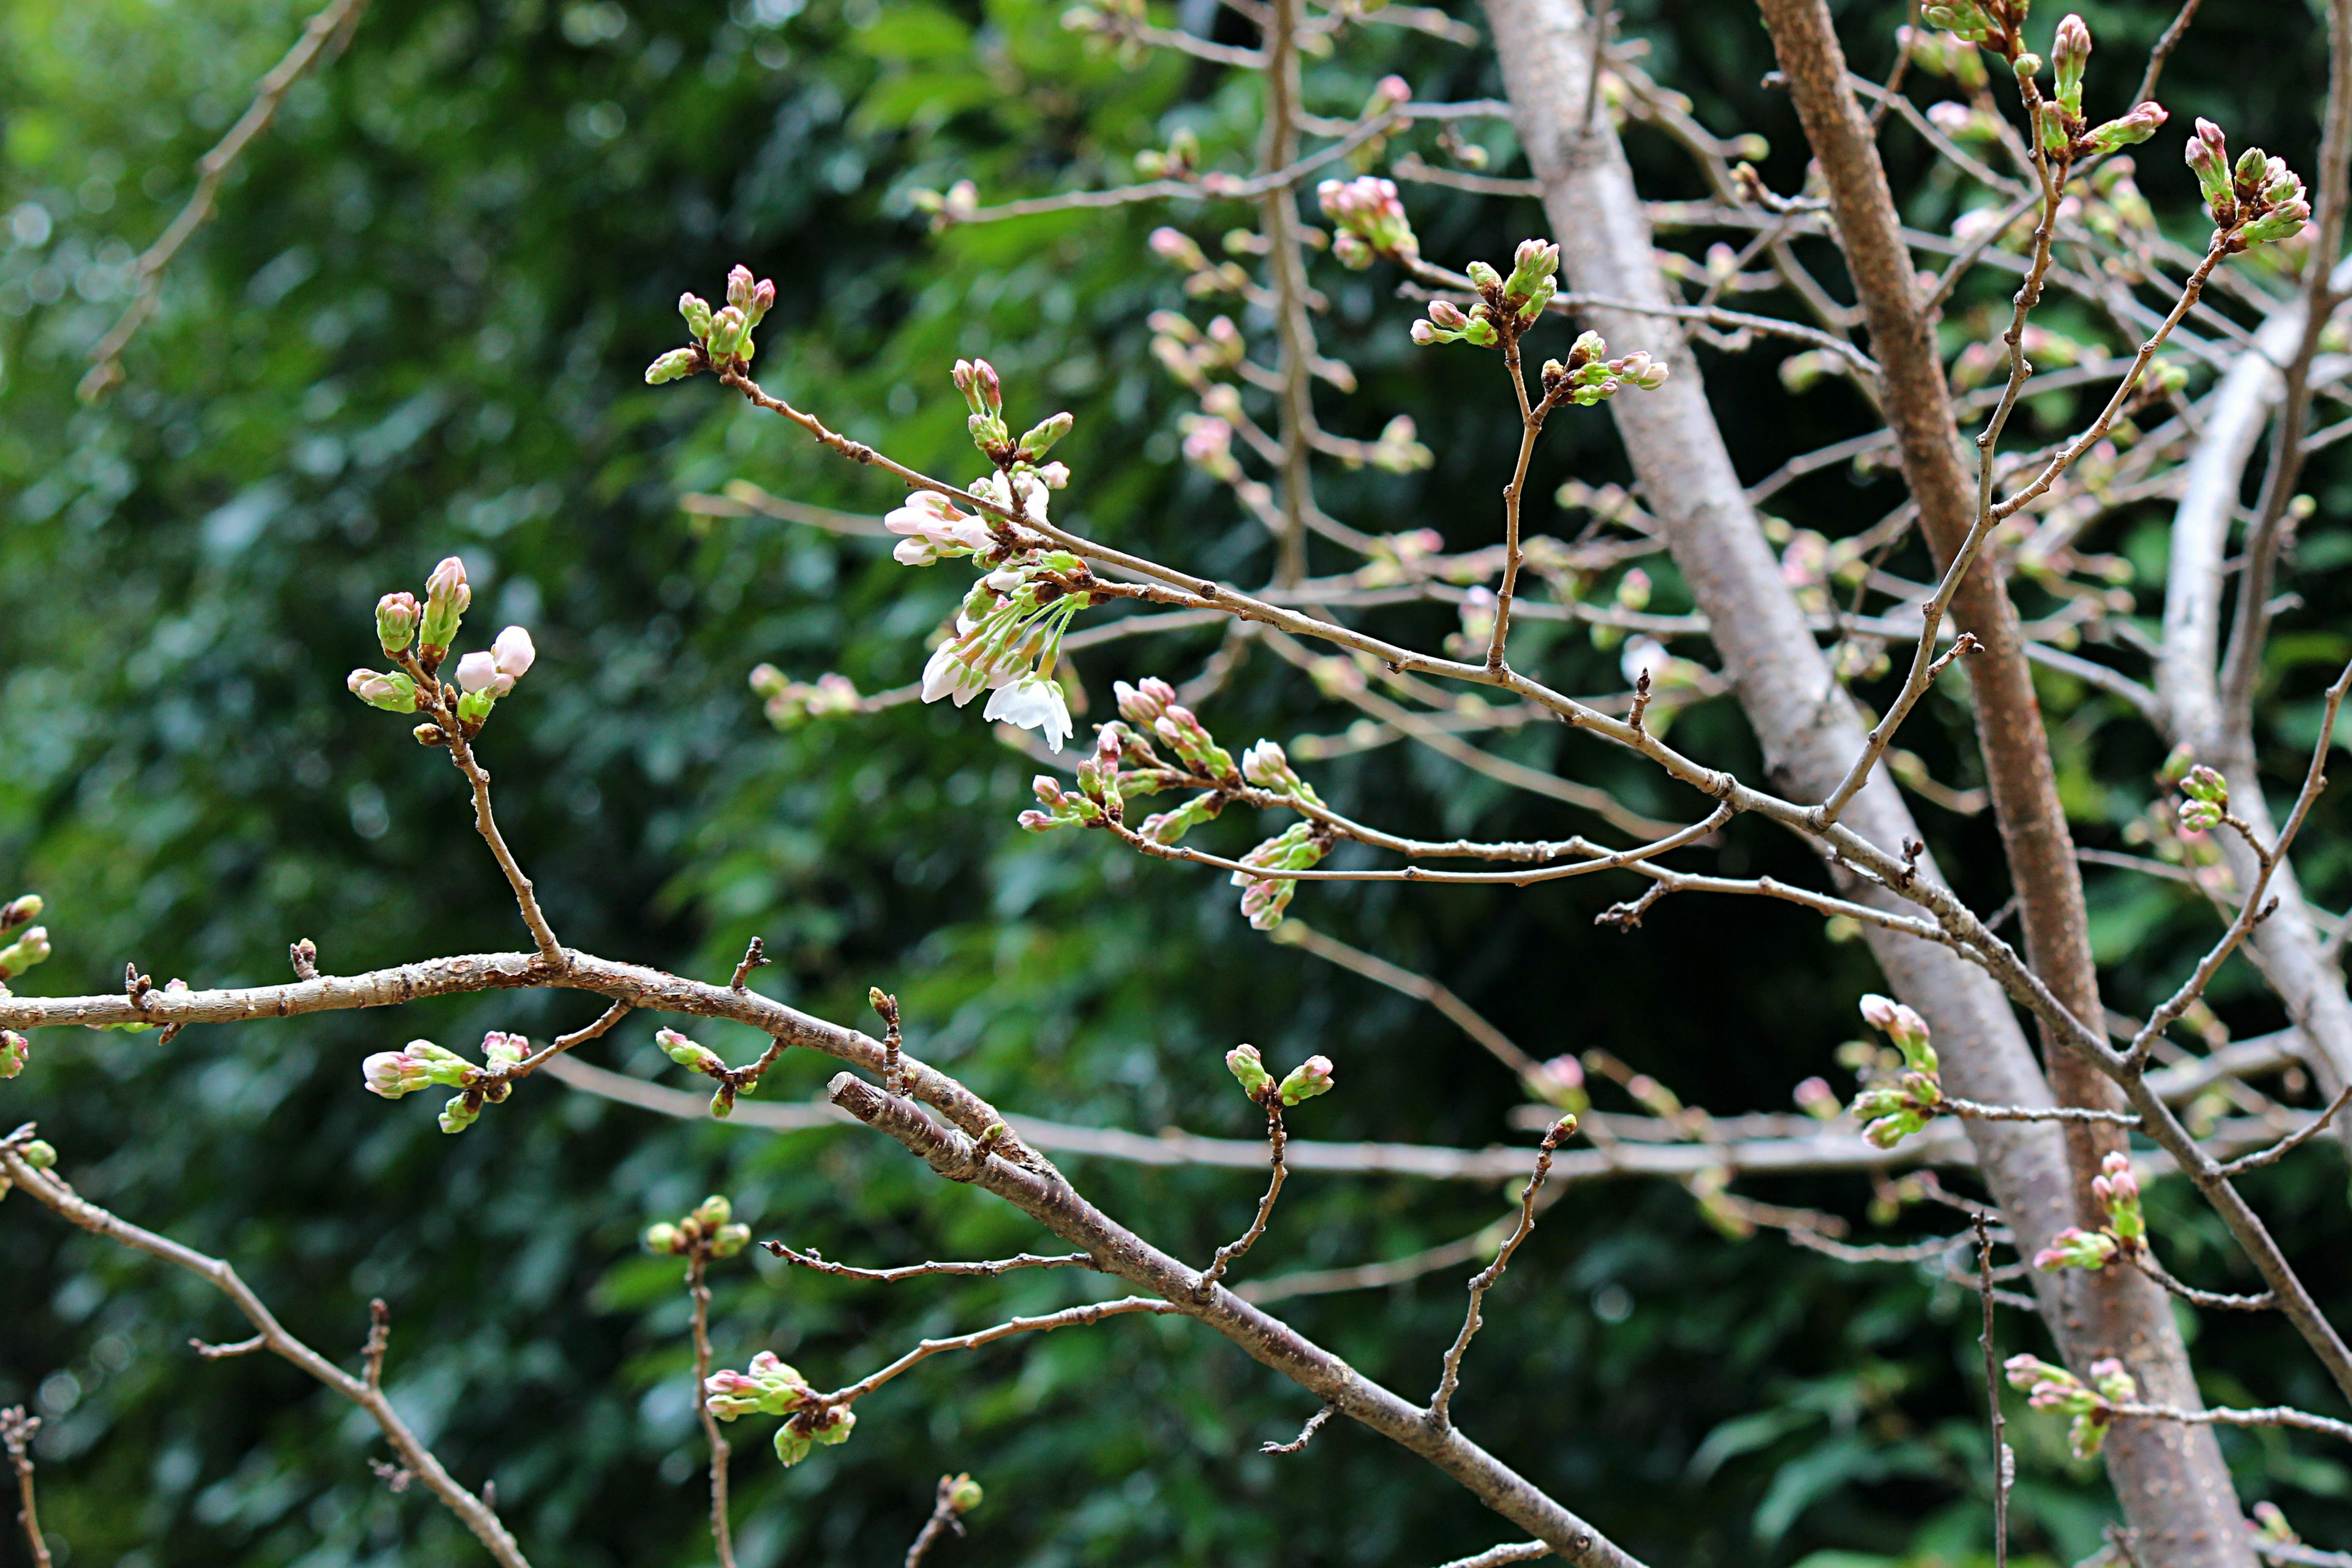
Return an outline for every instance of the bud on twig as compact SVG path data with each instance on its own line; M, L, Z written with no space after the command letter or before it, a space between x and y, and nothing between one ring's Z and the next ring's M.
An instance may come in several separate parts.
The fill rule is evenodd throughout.
M1327 1093L1334 1087L1334 1068L1328 1058L1318 1054L1311 1057L1282 1079L1276 1091L1284 1107L1294 1107L1307 1100Z
M465 611L469 607L472 595L463 561L455 555L442 560L426 580L427 595L420 632L420 660L428 671L437 668L454 644Z
M1254 1045L1244 1044L1226 1053L1224 1059L1228 1068L1251 1100L1263 1102L1276 1083L1271 1074L1265 1068L1260 1053Z
M386 657L396 659L407 652L414 641L421 614L415 596L404 591L383 595L376 605L375 617L380 644Z

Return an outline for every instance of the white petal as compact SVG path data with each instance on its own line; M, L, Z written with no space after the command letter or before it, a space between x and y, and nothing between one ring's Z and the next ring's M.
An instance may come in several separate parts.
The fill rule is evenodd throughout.
M928 704L951 693L963 669L962 664L954 657L955 644L952 640L944 643L933 653L925 668L922 684L922 700Z

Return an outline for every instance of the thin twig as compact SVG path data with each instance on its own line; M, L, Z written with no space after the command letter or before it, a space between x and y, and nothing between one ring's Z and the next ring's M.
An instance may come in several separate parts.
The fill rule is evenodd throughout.
M331 40L354 24L367 0L332 0L311 17L288 54L259 81L253 102L220 142L198 161L198 182L187 203L156 242L135 261L131 273L138 292L106 335L90 352L91 367L77 389L83 401L97 402L124 380L119 356L158 306L163 273L189 237L210 217L225 176L248 144L268 126L292 84L327 52Z
M1520 1195L1520 1211L1517 1224L1493 1261L1469 1281L1469 1302L1462 1328L1444 1358L1440 1382L1429 1404L1425 1418L1431 1426L1443 1429L1450 1425L1450 1404L1459 1384L1461 1363L1470 1342L1483 1322L1482 1307L1485 1296L1507 1268L1513 1256L1533 1229L1538 1210L1537 1199L1549 1177L1553 1154L1562 1142L1577 1129L1576 1117L1563 1116L1544 1134L1534 1171Z
M1182 1310L1175 1303L1159 1298L1133 1296L1108 1301L1091 1303L1034 1317L1016 1317L992 1327L963 1335L922 1341L912 1350L859 1382L817 1397L817 1403L825 1409L847 1406L924 1360L945 1352L969 1349L1023 1333L1048 1331L1068 1326L1089 1326L1109 1317L1138 1313L1163 1315Z
M958 1478L943 1476L938 1484L934 1509L904 1557L904 1568L919 1568L925 1556L941 1535L950 1531L960 1535L963 1533L959 1510L955 1506L954 1496Z
M1194 1288L1196 1299L1206 1299L1234 1261L1245 1254L1265 1231L1287 1175L1285 1156L1286 1134L1280 1100L1270 1087L1264 1092L1271 1173L1268 1185L1247 1231L1234 1242L1220 1247Z
M2107 1407L2114 1415L2168 1421L2189 1426L2215 1425L2246 1428L2277 1427L2306 1431L2352 1442L2352 1423L2282 1406L2244 1409L2221 1408L2193 1411L2160 1405L2129 1402L2109 1404Z
M1326 1404L1306 1422L1296 1439L1285 1443L1266 1442L1261 1445L1260 1453L1266 1455L1286 1455L1297 1453L1306 1447L1317 1433L1338 1411L1337 1405Z
M2352 1103L2352 1083L2347 1083L2318 1115L2270 1147L2241 1157L2221 1165L2218 1173L2226 1179L2273 1163L2300 1144L2317 1135L2347 1103Z
M363 1347L363 1380L371 1389L382 1390L383 1368L389 1343L389 1307L383 1300L377 1298L370 1300L370 1327Z
M2124 1258L2166 1291L2191 1304L2204 1308L2242 1310L2274 1310L2279 1303L2274 1290L2250 1295L2212 1292L2191 1287L2175 1278L2158 1262L2144 1240L2123 1252Z
M0 1444L4 1444L17 1479L20 1503L18 1517L28 1541L36 1568L51 1568L52 1561L38 1519L31 1444L41 1424L39 1418L29 1415L21 1405L0 1411Z
M1094 1260L1085 1252L1051 1256L1023 1254L1001 1260L932 1262L877 1269L858 1268L824 1259L813 1249L803 1254L779 1241L770 1240L762 1244L771 1254L813 1270L841 1277L886 1282L936 1276L993 1277L1009 1271L1031 1268L1052 1268L1091 1266Z
M708 1238L698 1240L689 1255L688 1287L692 1304L692 1334L695 1362L694 1398L709 1445L709 1516L719 1568L735 1568L729 1514L729 1471L731 1450L703 1395L712 1359L709 1328L710 1292L707 1282Z
M1973 1219L1981 1307L1980 1345L1983 1352L1993 1471L1995 1568L2007 1568L2009 1546L2008 1506L2013 1459L2005 1439L2005 1421L2000 1400L2001 1379L1995 1339L1995 1297L1991 1229L1987 1216L1979 1213Z
M1501 1544L1478 1553L1442 1564L1439 1568L1502 1568L1506 1564L1534 1560L1551 1554L1551 1548L1540 1541Z

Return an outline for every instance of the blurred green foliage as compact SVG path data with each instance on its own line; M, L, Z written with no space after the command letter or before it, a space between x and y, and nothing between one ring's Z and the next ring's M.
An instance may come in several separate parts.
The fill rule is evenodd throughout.
M57 959L22 984L49 993L107 989L125 962L204 985L284 976L286 943L313 936L331 972L520 943L511 902L474 837L458 780L341 689L378 595L461 552L478 586L474 631L528 623L541 661L484 742L503 819L572 945L723 976L751 934L780 960L757 984L831 1018L857 1019L868 984L900 993L912 1047L1012 1109L1145 1130L1249 1134L1219 1054L1236 1040L1339 1062L1341 1089L1294 1118L1303 1136L1480 1144L1503 1138L1517 1085L1426 1010L1247 931L1222 879L1112 852L1095 836L1032 839L1012 827L1033 769L971 715L911 707L777 734L762 721L745 672L762 659L867 690L912 679L926 633L955 602L955 569L908 574L882 547L678 498L744 479L801 500L876 511L891 492L703 382L648 391L640 368L677 340L680 289L716 290L742 258L782 290L759 372L770 385L920 468L971 464L947 363L986 353L1030 417L1066 405L1080 416L1060 453L1080 478L1056 507L1090 533L1247 582L1268 569L1256 526L1173 459L1180 398L1145 353L1144 316L1183 306L1144 235L1171 215L1142 207L929 234L908 193L971 177L988 196L1123 182L1132 156L1189 126L1224 167L1249 156L1255 85L1171 56L1126 69L1031 0L374 0L344 55L291 92L167 283L110 404L73 399L83 353L120 310L134 253L184 198L192 170L306 14L283 1L22 0L0 12L0 889L47 897ZM576 995L491 996L153 1037L43 1036L0 1119L38 1117L71 1179L141 1223L232 1258L299 1334L353 1357L380 1294L393 1312L389 1379L461 1478L496 1479L500 1508L541 1563L706 1562L686 1310L675 1264L632 1251L637 1227L711 1189L761 1234L868 1265L1036 1248L1045 1237L854 1130L772 1136L678 1123L532 1082L460 1140L420 1100L388 1106L361 1091L361 1055L418 1035L467 1046L489 1026L545 1037L593 1016ZM1958 1564L1987 1556L1988 1506L1973 1299L1904 1269L1853 1268L1704 1224L1686 1193L1664 1186L1592 1187L1552 1209L1491 1307L1457 1409L1467 1429L1653 1561L1859 1567L1895 1559ZM783 1473L740 1427L736 1514L746 1567L895 1562L928 1510L933 1478L969 1468L989 1489L938 1562L1416 1564L1475 1551L1505 1532L1464 1495L1396 1449L1339 1427L1279 1460L1259 1456L1312 1412L1307 1397L1183 1321L1130 1320L929 1364L866 1403L856 1439ZM184 1347L243 1331L196 1282L69 1231L20 1199L0 1209L0 1399L46 1415L44 1512L69 1564L468 1563L478 1549L422 1494L381 1485L369 1426L290 1368L198 1361ZM1862 950L1782 910L1669 900L1631 938L1594 929L1616 889L1579 882L1522 892L1310 887L1297 913L1442 977L1539 1056L1603 1047L1716 1111L1783 1108L1796 1079L1824 1070L1874 973ZM1408 346L1383 276L1320 267L1326 341L1363 389L1321 399L1328 423L1366 437L1411 412L1437 467L1324 476L1325 504L1380 530L1433 525L1457 548L1490 539L1513 428L1489 364ZM722 1361L773 1348L826 1385L859 1375L918 1338L1086 1299L1076 1274L892 1286L786 1275L758 1253L721 1269L715 1313ZM2162 96L2305 160L2323 68L2305 7L2208 8ZM1504 1194L1371 1178L1297 1179L1245 1277L1394 1258L1478 1230ZM1803 157L1738 0L1622 5L1651 67L1717 130L1772 137L1771 181L1793 188ZM1558 835L1595 826L1411 750L1379 750L1312 770L1340 807L1426 832ZM1290 1304L1307 1332L1405 1393L1433 1380L1466 1271ZM2084 841L2113 844L2151 797L2156 743L2112 701L2053 678L2044 690ZM2318 514L2273 671L2282 777L2323 666L2344 657L2341 467L2314 470ZM1239 1173L1070 1163L1111 1213L1196 1258L1240 1230L1258 1192ZM2210 916L2191 893L2116 871L2093 874L2101 946L2120 1007L2183 970ZM1768 353L1706 363L1743 472L1866 424L1848 391L1785 392ZM1492 58L1391 27L1310 63L1309 108L1349 115L1386 69L1427 100L1498 90ZM2013 1426L2021 1548L2071 1561L2112 1514L2101 1477L2064 1458L2054 1425ZM2279 1500L2311 1539L2352 1531L2352 1477L2339 1455L2273 1436L2228 1436L2248 1496ZM2258 1184L2326 1301L2346 1300L2345 1180L2332 1152L2291 1161ZM2240 1402L2324 1402L2311 1366L2277 1325L2196 1324L2209 1394ZM1335 731L1349 714L1259 655L1205 710L1223 740ZM1533 205L1408 188L1425 253L1451 262L1505 252L1541 224ZM1774 505L1833 537L1892 506L1885 477L1829 470ZM1677 809L1655 780L1549 728L1500 741L1506 752ZM1622 475L1603 415L1556 420L1531 493ZM1098 718L1111 680L1192 671L1213 642L1167 635L1079 657ZM2179 1193L2155 1200L2177 1270L2214 1284L2242 1273L2218 1227ZM2006 892L1985 819L1923 809L1947 864L1987 909ZM1531 624L1525 653L1569 690L1611 689L1617 658ZM1946 701L1906 738L1948 784L1972 783L1965 709ZM1677 720L1676 740L1753 773L1753 746L1727 699ZM2102 61L2136 61L2169 8L2087 5ZM2347 896L2339 802L2305 839L2306 879L2325 900ZM623 1070L675 1080L639 1015L590 1052ZM2101 546L2139 563L2140 614L2161 588L2160 510ZM1949 190L1898 134L1888 142L1918 217L1951 216ZM1901 6L1843 8L1864 68L1884 68ZM1787 840L1742 827L1724 864L1811 874ZM1786 1182L1757 1190L1865 1219L1860 1182ZM1699 188L1669 146L1631 132L1646 189ZM2249 974L2231 972L2218 1011L2242 1033L2275 1025ZM808 1095L832 1065L785 1058L763 1095ZM2141 161L2159 210L2177 213L2187 177L2162 154ZM1173 219L1212 246L1242 208L1178 209ZM1926 1235L1950 1218L1911 1211L1888 1234ZM1255 825L1221 822L1202 838L1226 849Z

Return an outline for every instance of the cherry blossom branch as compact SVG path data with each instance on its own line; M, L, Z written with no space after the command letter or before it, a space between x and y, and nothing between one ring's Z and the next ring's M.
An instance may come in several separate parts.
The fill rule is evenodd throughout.
M458 1484L401 1417L379 1385L347 1373L289 1333L227 1262L204 1255L126 1221L82 1197L49 1171L37 1169L23 1157L23 1146L31 1137L30 1124L0 1142L0 1173L37 1202L79 1227L192 1272L221 1291L257 1329L267 1348L366 1412L374 1419L406 1470L422 1479L504 1568L530 1568L517 1542L485 1501Z
M1199 1273L1117 1224L1080 1196L1057 1173L1017 1166L958 1131L941 1127L912 1101L883 1093L848 1072L832 1079L828 1097L858 1120L894 1138L947 1179L976 1184L1010 1202L1097 1258L1098 1267L1151 1292L1160 1305L1204 1322L1257 1360L1450 1475L1479 1500L1585 1568L1639 1568L1634 1560L1588 1524L1453 1428L1433 1426L1426 1414L1219 1284L1196 1299Z
M188 239L210 216L226 176L249 143L268 127L292 84L327 52L338 35L347 38L367 0L331 0L310 20L286 56L259 80L252 104L217 143L197 162L198 183L186 204L162 235L133 264L131 274L138 291L107 334L89 351L90 368L78 387L84 402L99 402L123 382L121 355L159 305L163 274Z

